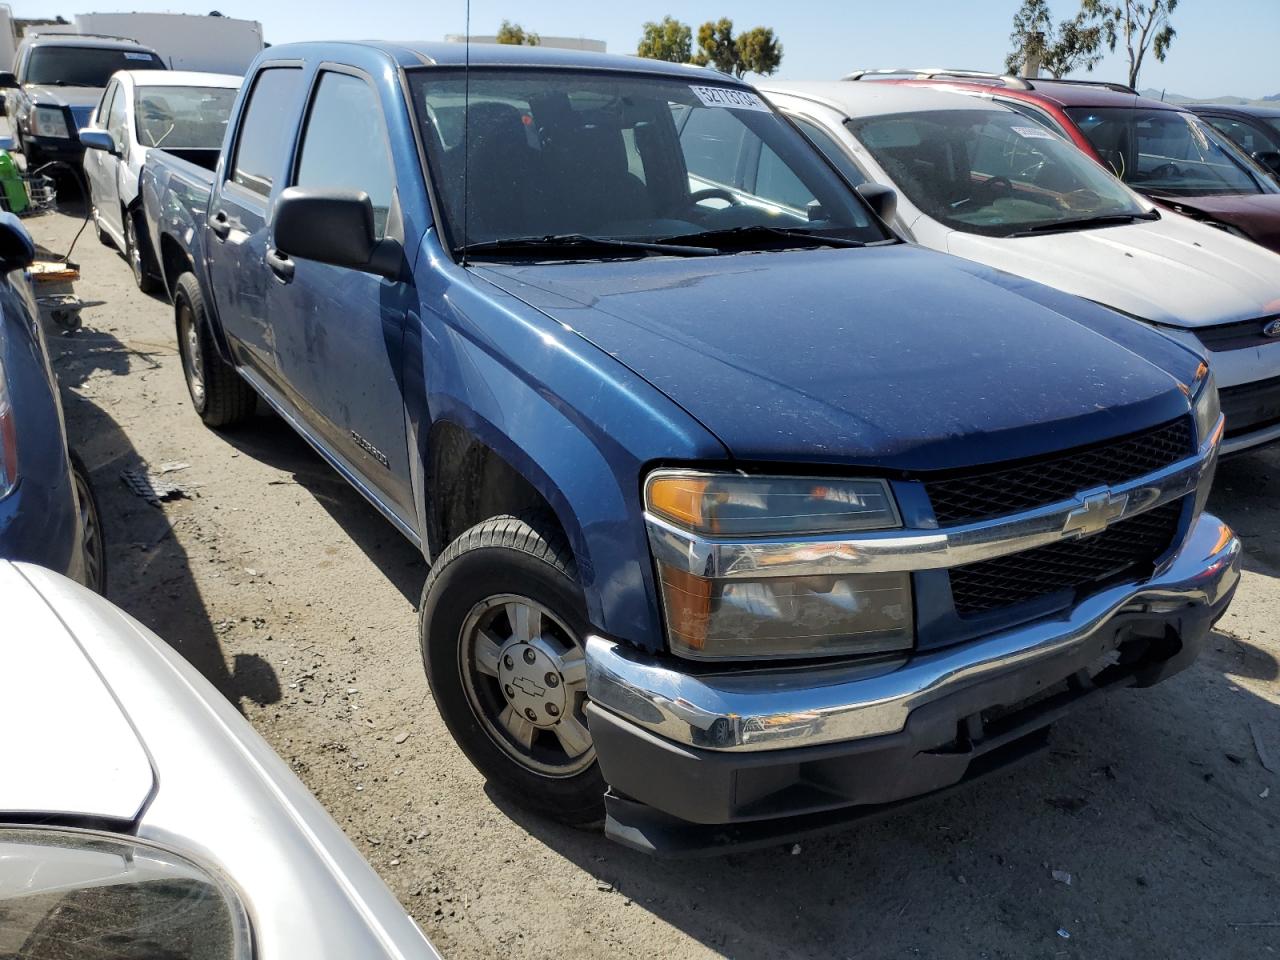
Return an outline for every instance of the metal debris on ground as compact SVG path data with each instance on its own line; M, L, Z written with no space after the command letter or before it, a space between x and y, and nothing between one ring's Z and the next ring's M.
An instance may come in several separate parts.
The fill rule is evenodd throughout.
M189 494L183 487L165 478L158 472L127 470L121 471L121 476L127 485L136 495L157 506L163 501L189 498Z
M1055 869L1051 871L1052 880L1069 886L1073 883L1073 878L1072 874L1063 870Z
M166 474L187 469L191 466L190 463L179 461L167 461L161 463L158 468L159 473Z

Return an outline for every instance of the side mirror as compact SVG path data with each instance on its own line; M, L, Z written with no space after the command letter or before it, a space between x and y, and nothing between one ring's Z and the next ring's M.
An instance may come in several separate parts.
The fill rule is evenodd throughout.
M15 73L5 71L0 73L0 89L6 89L18 88L19 86Z
M112 155L119 156L119 149L112 134L105 130L90 128L83 128L78 131L79 142L86 148L105 151Z
M897 196L893 189L885 185L873 183L864 183L856 187L857 191L868 204L880 220L887 224L891 223L896 212Z
M404 259L401 243L389 238L380 240L376 239L373 206L366 192L345 190L322 191L290 186L281 193L274 210L274 244L279 251L290 256L371 273L391 279L398 279L402 274Z
M1252 158L1270 172L1280 175L1280 151L1272 150L1261 150L1253 153Z
M22 269L30 266L35 259L35 245L30 235L16 215L6 212L0 212L0 269L7 271Z

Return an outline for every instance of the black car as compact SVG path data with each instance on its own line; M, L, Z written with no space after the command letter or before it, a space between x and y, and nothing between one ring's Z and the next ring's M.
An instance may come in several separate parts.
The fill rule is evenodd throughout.
M1229 138L1280 183L1280 100L1275 107L1252 105L1198 104L1189 108Z
M155 51L126 39L88 35L48 34L25 38L16 53L14 73L0 73L0 87L4 92L4 110L20 149L25 153L28 169L34 170L55 160L68 165L78 174L84 149L78 138L78 130L86 125L90 115L99 102L110 78L118 70L166 69L166 65Z

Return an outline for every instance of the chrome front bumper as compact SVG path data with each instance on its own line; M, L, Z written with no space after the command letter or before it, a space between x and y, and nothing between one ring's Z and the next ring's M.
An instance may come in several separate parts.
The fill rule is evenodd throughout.
M1074 664L1089 646L1112 641L1111 620L1126 614L1176 624L1189 609L1221 611L1239 580L1240 544L1228 526L1214 516L1201 513L1176 556L1148 581L1113 586L1087 598L1060 618L1041 621L927 654L837 665L741 670L707 670L669 658L653 657L595 635L587 643L588 693L592 706L675 744L722 752L758 752L828 744L892 734L903 730L911 713L922 706L997 677L1050 667L1055 659Z

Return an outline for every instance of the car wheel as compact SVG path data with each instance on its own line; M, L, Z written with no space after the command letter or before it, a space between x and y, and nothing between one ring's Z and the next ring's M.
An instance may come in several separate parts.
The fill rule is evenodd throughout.
M96 237L99 243L108 247L114 247L114 243L106 232L102 229L99 212L95 205L91 209L91 217Z
M254 413L257 397L251 386L218 353L211 339L201 292L193 274L185 273L176 281L175 306L178 343L184 374L194 409L206 425L212 427L228 427L244 421Z
M547 524L504 515L470 528L447 548L433 566L425 584L420 609L420 641L429 684L442 717L458 745L489 782L527 808L574 826L593 824L603 819L605 785L586 720L585 604L570 550L559 535L544 533Z
M100 511L87 468L78 455L74 451L70 454L74 495L79 516L81 532L80 545L86 586L105 597L107 585L107 571L105 545Z
M155 291L156 285L150 261L149 250L145 240L140 240L137 211L126 211L121 215L124 226L126 250L125 255L129 262L137 286L144 293Z

